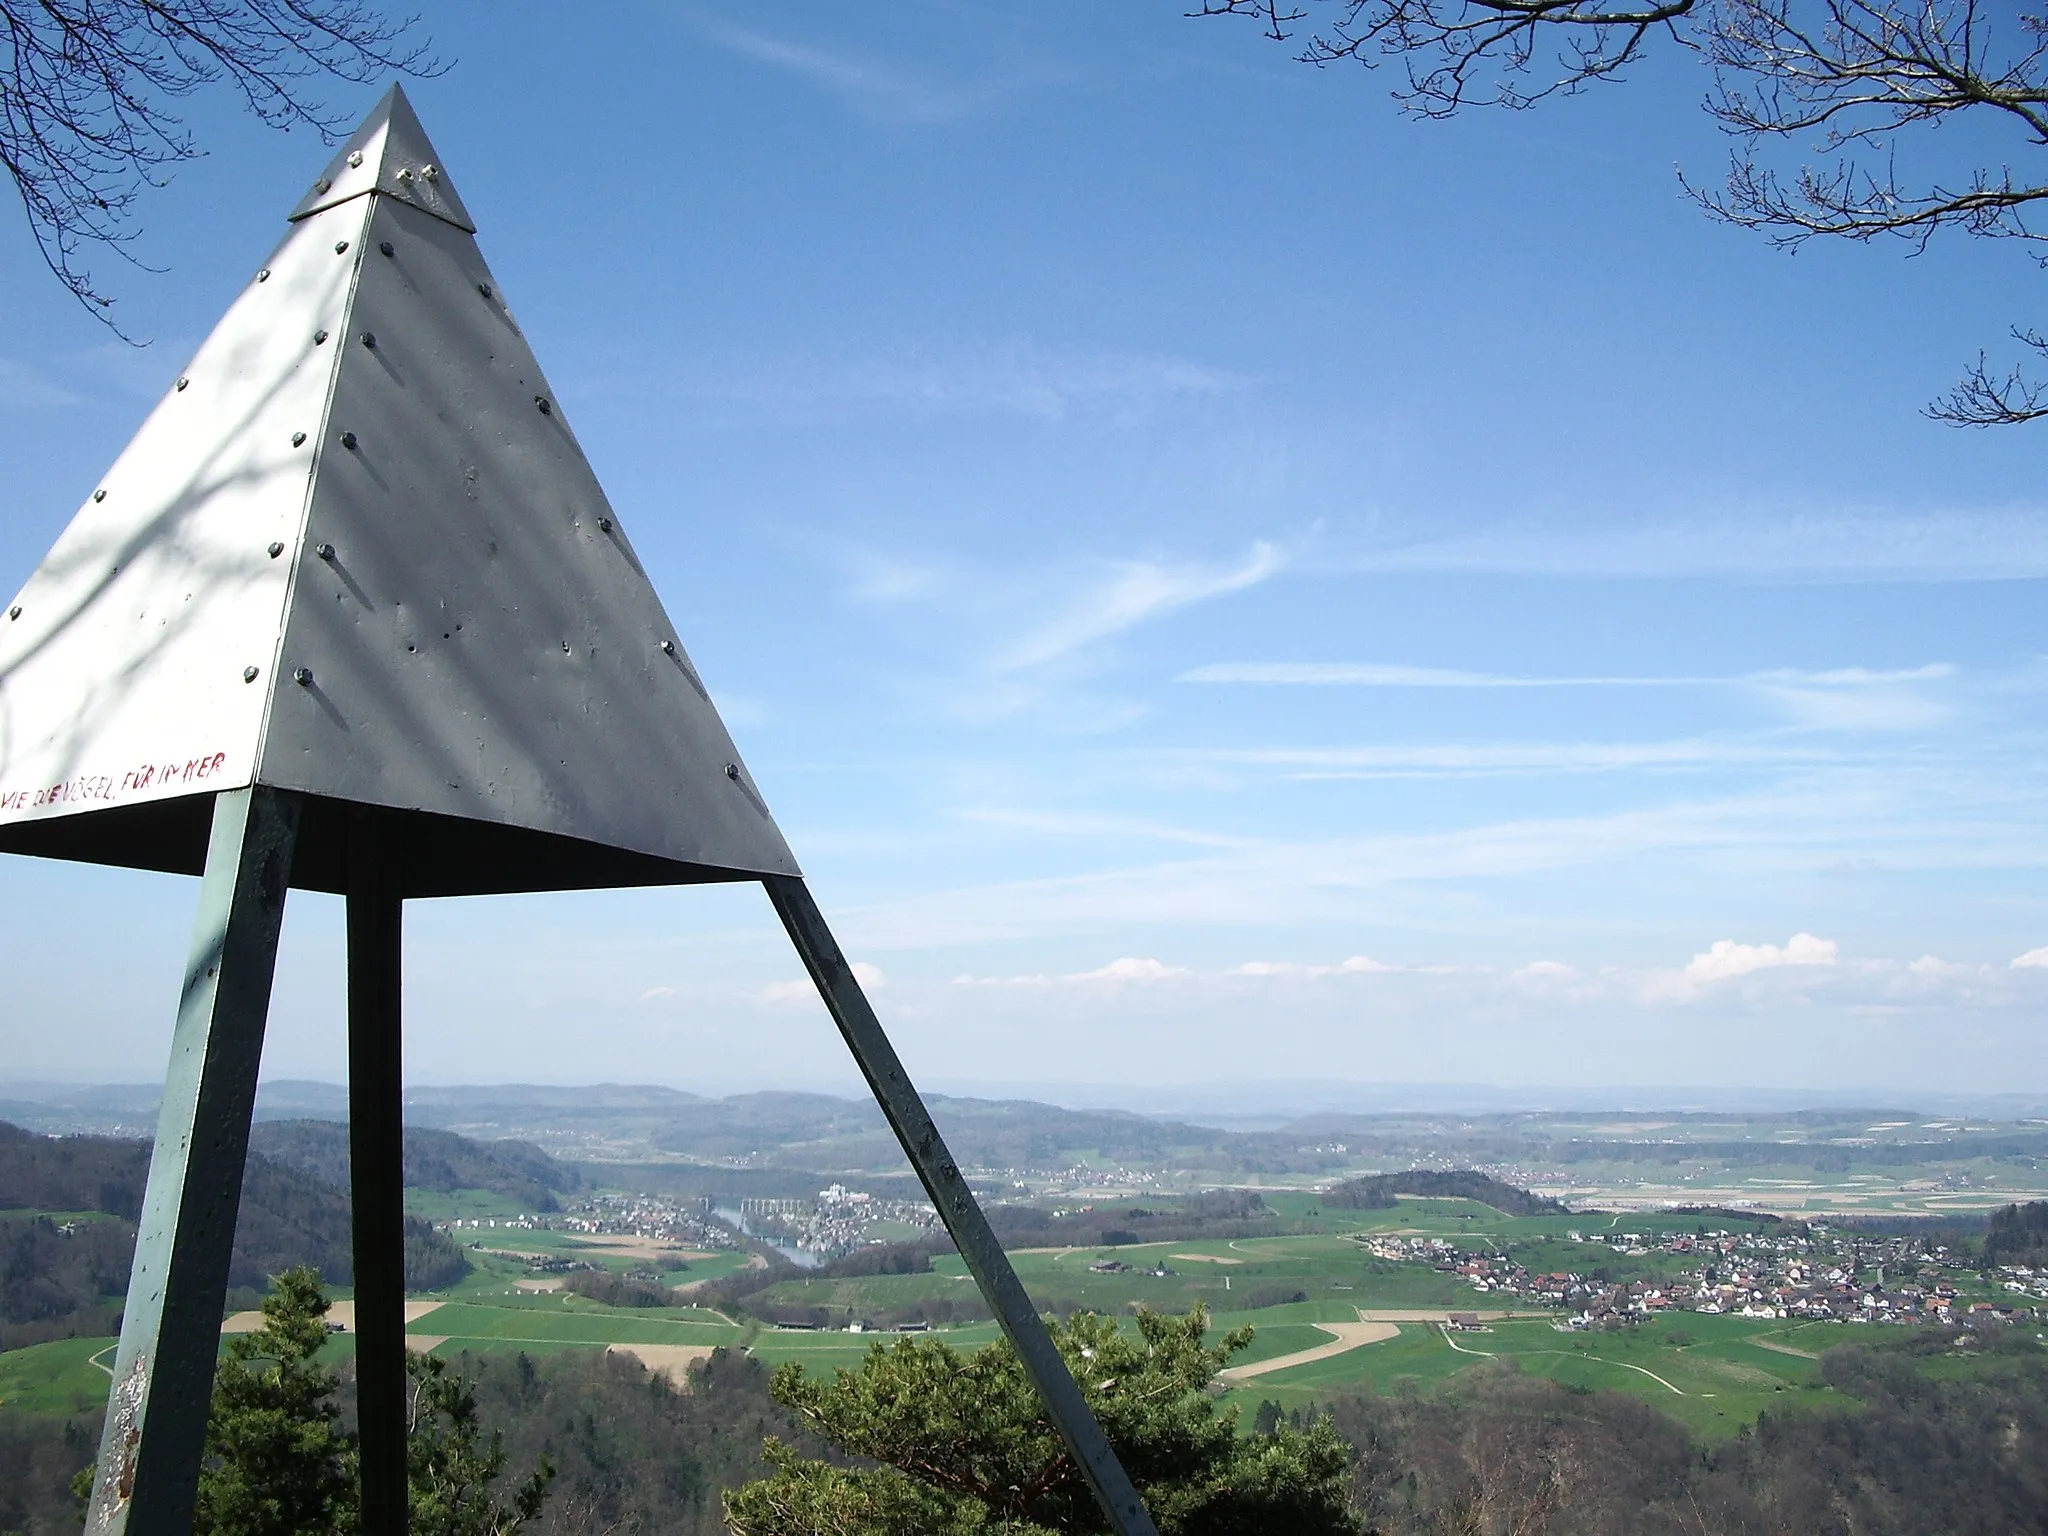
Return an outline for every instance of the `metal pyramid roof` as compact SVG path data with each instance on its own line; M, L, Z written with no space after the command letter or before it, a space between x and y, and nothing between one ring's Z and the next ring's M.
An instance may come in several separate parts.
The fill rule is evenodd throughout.
M197 873L214 791L260 783L308 795L293 884L332 890L344 880L346 806L376 806L405 822L408 895L688 882L795 873L797 868L483 259L447 176L404 96L394 89L363 124L314 195L0 618L0 850Z

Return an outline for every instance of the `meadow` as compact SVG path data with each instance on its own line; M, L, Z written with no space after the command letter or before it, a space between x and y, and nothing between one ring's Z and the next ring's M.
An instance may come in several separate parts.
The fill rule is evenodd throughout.
M1574 1387L1636 1394L1712 1440L1754 1422L1759 1413L1847 1401L1820 1381L1816 1357L1832 1344L1898 1330L1672 1312L1611 1332L1570 1332L1560 1312L1478 1295L1463 1278L1423 1263L1375 1257L1364 1244L1372 1236L1446 1237L1468 1252L1507 1248L1530 1270L1584 1268L1594 1259L1613 1272L1654 1278L1683 1266L1677 1254L1626 1255L1571 1239L1571 1231L1695 1234L1705 1220L1730 1231L1744 1224L1732 1217L1674 1213L1510 1217L1474 1201L1406 1198L1387 1211L1330 1210L1311 1194L1279 1194L1268 1202L1300 1229L1286 1236L1014 1251L1011 1257L1032 1297L1048 1311L1209 1310L1215 1334L1250 1324L1253 1341L1230 1362L1242 1374L1220 1389L1248 1412L1267 1401L1303 1409L1347 1393L1433 1391L1466 1371L1512 1367ZM665 1269L672 1284L712 1278L751 1261L737 1252L681 1260L647 1252L606 1252L607 1244L555 1230L461 1228L473 1270L408 1325L415 1346L443 1354L638 1349L650 1364L677 1363L714 1346L745 1349L770 1365L793 1361L818 1372L853 1367L888 1333L847 1331L843 1324L928 1299L973 1303L977 1294L957 1255L938 1256L928 1273L821 1278L792 1274L748 1301L827 1309L831 1329L780 1328L689 1302L684 1290L673 1307L610 1307L558 1289L559 1277L536 1273L523 1255L584 1257L615 1270ZM104 1399L111 1339L70 1339L0 1355L0 1403L41 1413L86 1411ZM432 1197L440 1220L498 1215L496 1196L465 1201L460 1192ZM932 1329L955 1349L977 1350L997 1337L992 1322ZM1477 1311L1485 1321L1476 1332L1446 1328L1450 1311ZM330 1357L347 1356L354 1340L344 1333L329 1341ZM1315 1351L1320 1357L1246 1373L1241 1370Z

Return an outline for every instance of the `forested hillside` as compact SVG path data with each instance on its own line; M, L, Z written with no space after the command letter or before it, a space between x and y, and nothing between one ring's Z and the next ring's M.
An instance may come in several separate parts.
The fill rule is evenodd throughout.
M1398 1173L1364 1177L1341 1183L1325 1192L1322 1198L1325 1205L1340 1209L1387 1209L1393 1207L1400 1195L1470 1199L1512 1216L1527 1216L1562 1212L1567 1208L1555 1200L1543 1197L1472 1170L1440 1171L1417 1169Z
M2048 1200L2002 1207L1991 1215L1984 1241L1984 1257L1987 1265L2041 1267L2048 1266Z
M109 1335L118 1329L150 1154L148 1143L116 1138L39 1136L0 1121L0 1351L66 1337ZM343 1188L252 1150L245 1172L228 1285L246 1302L267 1285L268 1277L296 1264L313 1264L332 1284L347 1285L352 1279L349 1200ZM450 1283L467 1271L467 1262L453 1241L426 1222L408 1219L406 1234L407 1281L415 1289Z
M446 1131L406 1126L403 1138L403 1181L407 1188L441 1191L476 1189L493 1191L538 1213L559 1210L558 1195L583 1188L584 1178L573 1166L559 1162L531 1143L513 1140L481 1142ZM348 1128L345 1124L324 1120L279 1120L258 1123L252 1130L251 1148L272 1162L286 1165L335 1188L347 1188L349 1164Z

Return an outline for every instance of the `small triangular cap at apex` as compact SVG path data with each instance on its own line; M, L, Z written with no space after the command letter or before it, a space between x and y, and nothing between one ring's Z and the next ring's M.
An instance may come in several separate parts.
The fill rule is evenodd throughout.
M394 84L345 144L288 217L294 222L353 198L374 192L403 201L472 234L476 228L401 86Z

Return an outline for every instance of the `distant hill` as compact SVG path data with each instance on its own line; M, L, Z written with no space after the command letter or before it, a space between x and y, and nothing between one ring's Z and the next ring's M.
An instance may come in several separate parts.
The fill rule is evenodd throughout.
M1321 1198L1326 1206L1343 1209L1384 1209L1396 1206L1399 1195L1464 1199L1480 1202L1513 1217L1562 1213L1568 1208L1556 1200L1534 1194L1473 1170L1442 1171L1417 1169L1397 1173L1377 1175L1346 1181L1325 1192Z
M150 1144L136 1139L86 1136L48 1137L0 1121L0 1351L65 1337L111 1334L118 1329L150 1158ZM350 1204L343 1184L252 1148L245 1170L228 1285L246 1302L267 1286L269 1277L296 1264L313 1264L332 1285L352 1283ZM406 1219L406 1273L409 1288L427 1289L451 1283L468 1270L467 1261L454 1241L422 1220ZM423 1160L427 1168L517 1168L521 1160L448 1137L454 1160ZM347 1177L345 1128L329 1125L322 1129L342 1132L341 1181Z
M1082 1161L1152 1166L1162 1161L1237 1167L1253 1149L1247 1139L1227 1131L1111 1110L1069 1110L1031 1101L962 1099L933 1095L926 1100L950 1148L965 1166L1001 1168L1065 1168ZM704 1160L756 1157L769 1166L841 1169L891 1169L902 1166L903 1156L875 1103L807 1093L762 1092L672 1106L650 1139L658 1149Z
M540 1213L559 1210L557 1195L582 1188L582 1173L529 1143L515 1140L480 1142L446 1131L407 1126L403 1134L403 1183L410 1188L440 1191L463 1189L489 1190ZM274 1162L294 1168L335 1188L347 1188L350 1161L347 1125L325 1120L284 1120L259 1123L252 1129L252 1149Z

